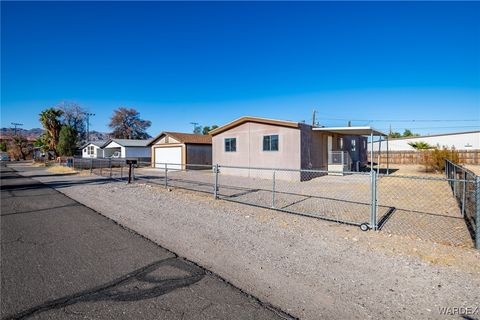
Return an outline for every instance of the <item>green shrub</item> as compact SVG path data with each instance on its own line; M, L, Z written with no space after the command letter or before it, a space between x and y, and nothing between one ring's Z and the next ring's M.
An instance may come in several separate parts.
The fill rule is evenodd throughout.
M455 163L459 163L459 153L454 148L450 149L445 147L441 149L437 148L434 149L422 151L422 164L424 165L427 172L443 172L445 168L445 158Z

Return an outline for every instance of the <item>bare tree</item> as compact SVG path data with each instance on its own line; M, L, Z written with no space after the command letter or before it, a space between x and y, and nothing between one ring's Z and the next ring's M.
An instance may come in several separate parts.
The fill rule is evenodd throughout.
M9 153L12 158L25 160L28 155L32 152L32 147L28 142L28 141L24 136L20 135L14 135L10 141L9 152Z
M73 128L77 133L77 141L84 141L87 139L86 134L86 125L87 117L86 119L87 110L83 108L78 104L73 102L62 101L56 108L62 111L62 123Z
M112 135L113 138L128 139L147 139L151 137L146 131L151 125L151 121L141 119L139 112L132 108L121 107L115 110L110 122L109 127L113 130Z

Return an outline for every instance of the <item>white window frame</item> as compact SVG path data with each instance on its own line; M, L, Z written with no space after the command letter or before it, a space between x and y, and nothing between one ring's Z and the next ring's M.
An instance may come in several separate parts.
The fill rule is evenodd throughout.
M236 152L237 150L237 138L235 137L231 138L224 138L224 152ZM234 141L235 141L235 145L234 150L232 150L232 146L231 142ZM227 150L227 140L228 140L230 144L229 145L229 150Z

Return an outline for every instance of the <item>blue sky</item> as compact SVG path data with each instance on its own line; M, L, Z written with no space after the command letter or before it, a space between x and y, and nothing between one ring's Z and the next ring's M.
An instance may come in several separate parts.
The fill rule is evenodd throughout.
M308 2L298 3L210 2L140 2L1 2L1 126L9 126L12 121L24 123L26 128L39 127L38 112L63 100L76 102L97 115L92 120L92 129L105 131L113 109L122 106L135 107L144 118L152 121L151 136L163 131L192 131L191 121L205 125L226 123L240 116L247 115L311 122L313 108L317 110L320 123L327 126L344 125L351 118L354 125L372 125L381 129L391 127L399 132L408 127L419 133L431 133L476 130L480 124L480 2L424 2ZM383 119L474 120L470 121L424 122L366 121Z

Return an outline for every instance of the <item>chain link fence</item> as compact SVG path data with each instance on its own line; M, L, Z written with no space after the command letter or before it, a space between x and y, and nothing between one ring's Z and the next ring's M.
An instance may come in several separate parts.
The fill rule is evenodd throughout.
M379 174L375 171L363 172L242 167L238 166L156 163L153 168L150 162L137 162L133 171L134 180L160 185L166 188L178 188L212 195L216 199L235 202L357 226L365 230L372 229L394 234L460 246L471 246L476 242L476 246L480 249L478 224L479 210L479 191L480 185L478 178L470 172L461 171L458 166L452 174L453 167L450 163L446 170L447 177L419 176L406 176L390 174ZM89 159L75 160L74 168L87 170L94 174L120 179L128 179L128 167L123 159Z
M454 163L447 159L445 159L445 173L446 177L449 181L450 190L456 200L459 207L460 207L462 216L473 239L476 239L477 248L480 248L480 222L479 224L480 216L480 177L471 171L464 167Z

